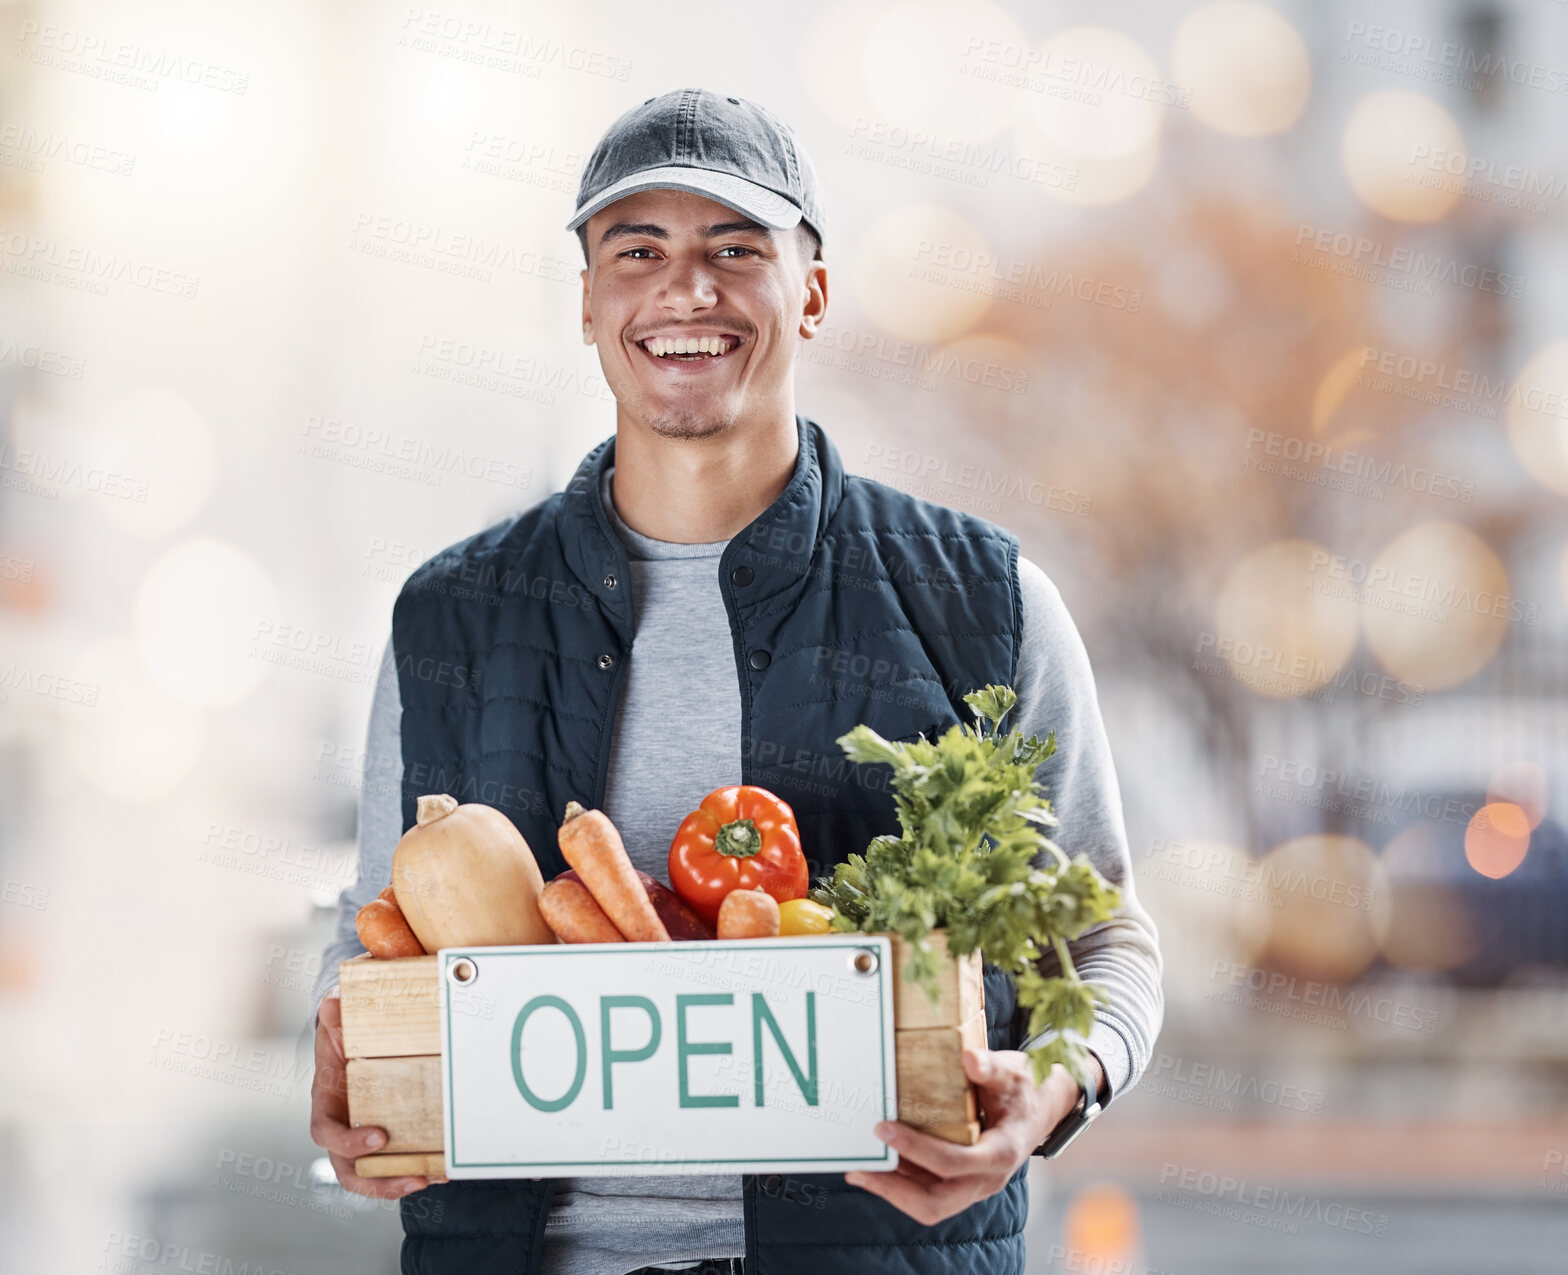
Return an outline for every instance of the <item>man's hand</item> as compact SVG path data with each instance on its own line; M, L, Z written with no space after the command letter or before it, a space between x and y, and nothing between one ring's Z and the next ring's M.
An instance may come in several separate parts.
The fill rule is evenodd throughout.
M312 1141L326 1150L340 1184L345 1190L366 1196L395 1199L447 1179L416 1176L385 1178L362 1178L354 1172L354 1158L377 1151L387 1141L385 1130L373 1127L352 1128L348 1124L346 1069L342 1035L340 998L326 997L319 1011L315 1044L315 1072L312 1085L312 1109L310 1130Z
M1078 1103L1080 1089L1064 1067L1056 1063L1042 1084L1035 1086L1028 1056L1022 1052L964 1049L962 1057L966 1075L976 1085L987 1126L973 1147L952 1143L898 1122L882 1122L874 1132L900 1154L895 1171L878 1173L858 1171L845 1174L846 1182L878 1195L926 1226L935 1224L1000 1191L1032 1153ZM1103 1090L1104 1076L1097 1058L1089 1055L1093 1082Z

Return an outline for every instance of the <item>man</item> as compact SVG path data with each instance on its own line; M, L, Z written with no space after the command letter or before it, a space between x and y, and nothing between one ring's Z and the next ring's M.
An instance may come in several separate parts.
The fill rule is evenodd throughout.
M1156 933L1134 897L1118 792L1086 652L1054 586L1004 528L846 473L827 434L795 410L792 375L799 342L815 336L829 299L817 178L794 133L758 105L686 89L649 100L614 123L586 165L573 221L585 254L582 328L617 399L616 433L589 453L565 491L442 552L414 572L399 595L369 727L359 880L340 901L340 936L323 961L312 1128L347 1190L404 1198L404 1272L745 1272L749 1275L1022 1271L1029 1157L1131 1086L1147 1063L1162 1013ZM1035 1087L1010 980L993 968L985 976L990 1049L965 1054L989 1125L976 1146L956 1146L895 1122L878 1130L900 1153L896 1172L779 1177L726 1175L458 1182L356 1178L352 1158L374 1150L379 1131L345 1126L336 962L359 951L352 916L389 878L390 855L422 792L442 791L502 808L522 831L547 877L562 869L555 836L567 799L607 811L637 866L663 880L673 829L712 787L758 783L792 803L815 877L896 824L884 777L847 764L834 740L860 720L903 740L971 718L962 694L990 682L1012 685L1020 697L1009 724L1059 743L1041 771L1061 821L1055 836L1070 853L1085 851L1126 896L1121 914L1071 946L1077 970L1111 995L1089 1040L1098 1093L1084 1093L1060 1066ZM385 777L400 774L400 809Z

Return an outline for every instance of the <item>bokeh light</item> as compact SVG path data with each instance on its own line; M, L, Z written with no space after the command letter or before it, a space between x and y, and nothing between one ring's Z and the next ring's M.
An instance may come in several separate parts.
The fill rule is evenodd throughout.
M1020 60L1029 50L1028 37L1021 25L1005 10L987 0L971 0L960 7L935 0L907 0L889 6L868 28L863 63L865 81L880 118L950 141L982 141L1004 129L1019 109L1019 90L1011 84L974 72L1005 71L1013 53Z
M1343 835L1317 834L1293 839L1273 849L1263 860L1263 881L1275 906L1262 961L1289 974L1328 983L1345 983L1360 975L1377 955L1378 945L1371 907L1385 887L1381 868L1370 848L1360 839Z
M1434 519L1411 528L1384 546L1366 571L1364 623L1369 646L1387 671L1408 684L1430 690L1451 688L1476 674L1494 655L1506 634L1513 607L1507 574L1496 554L1473 532L1457 523Z
M80 678L101 688L92 711L68 717L63 739L65 755L95 790L127 803L151 803L170 795L194 769L204 748L205 724L202 711L171 696L153 680L134 650L121 640L105 640L71 658Z
M1523 862L1529 849L1531 828L1527 815L1520 807L1508 802L1488 802L1472 816L1465 833L1465 851L1467 862L1481 875L1495 879L1507 876Z
M1408 222L1434 222L1444 217L1458 200L1462 184L1445 170L1451 164L1463 169L1468 156L1463 134L1451 115L1434 100L1416 91L1387 90L1370 93L1359 101L1348 118L1341 138L1341 162L1351 188L1367 207L1391 219Z
M265 570L248 555L224 542L204 537L181 542L163 554L149 570L138 588L133 611L137 650L160 686L189 703L214 706L232 704L249 693L272 666L252 649L262 623L275 623L278 612L277 593Z
M1292 24L1268 6L1248 0L1221 0L1194 8L1179 24L1173 41L1172 64L1175 82L1191 92L1190 109L1195 117L1218 132L1239 137L1258 137L1278 133L1294 124L1304 109L1311 91L1311 63L1306 46Z
M1075 154L1044 138L1030 125L1020 126L1018 149L1042 164L1053 166L1045 170L1060 179L1038 185L1035 189L1055 202L1076 207L1100 207L1129 199L1147 187L1159 168L1160 146L1158 137L1138 150L1126 154L1100 157Z
M1031 100L1032 117L1047 140L1067 154L1084 160L1129 157L1146 150L1159 138L1162 120L1163 77L1155 60L1131 37L1105 26L1075 26L1056 33L1040 45L1037 73L1045 76L1053 91L1034 94ZM1083 76L1092 77L1094 87L1078 83Z
M1122 1186L1112 1182L1097 1182L1085 1186L1074 1195L1067 1208L1063 1223L1063 1244L1076 1266L1086 1270L1112 1270L1131 1269L1131 1264L1141 1245L1138 1205Z
M1514 452L1529 473L1547 489L1568 496L1568 338L1549 343L1525 363L1509 393L1506 408L1507 429Z
M149 386L129 394L106 411L91 435L91 448L103 467L132 481L140 498L104 500L100 508L113 523L138 536L152 538L170 533L189 521L206 503L212 491L217 465L216 447L209 426L195 406L176 390Z
M1327 551L1311 541L1285 538L1254 551L1231 568L1221 588L1215 611L1215 650L1230 666L1234 679L1259 694L1273 699L1304 695L1328 683L1349 658L1357 639L1357 607L1353 600L1320 587L1325 577L1313 567Z
M854 249L853 276L859 304L877 325L900 338L915 342L947 341L969 330L992 306L992 298L981 291L963 288L962 284L973 276L979 262L997 260L985 233L969 219L943 204L900 204L881 215L863 232Z

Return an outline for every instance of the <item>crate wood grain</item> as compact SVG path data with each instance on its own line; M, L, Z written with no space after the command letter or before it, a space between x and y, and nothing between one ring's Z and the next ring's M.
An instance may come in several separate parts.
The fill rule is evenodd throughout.
M928 942L937 960L939 999L933 1004L923 986L905 977L912 947L898 935L889 934L895 968L894 987L894 1018L896 1030L960 1026L984 1009L984 1001L981 954L976 950L960 961L949 956L944 931L931 932Z
M384 1127L390 1139L384 1151L355 1159L355 1171L363 1178L444 1174L442 1107L440 1088L440 1026L436 955L378 961L365 954L339 963L339 982L351 1125ZM902 938L892 935L896 1072L900 1120L949 1141L973 1145L982 1130L974 1092L961 1067L963 1047L985 1048L987 1041L980 953L956 961L948 956L944 934L937 930L929 939L938 959L938 1000L933 1004L924 988L904 977L910 951Z
M983 1008L961 1025L897 1030L894 1037L899 1120L950 1141L973 1145L980 1136L979 1114L975 1093L962 1068L961 1052L965 1047L985 1049L987 1038L985 1014Z
M440 1054L440 1018L437 991L437 955L392 959L373 959L366 954L339 963L339 989L345 1056L351 1059Z
M444 1140L440 1054L425 1056L347 1059L347 1087L352 1126L377 1126L385 1130L388 1139L383 1154L442 1151Z

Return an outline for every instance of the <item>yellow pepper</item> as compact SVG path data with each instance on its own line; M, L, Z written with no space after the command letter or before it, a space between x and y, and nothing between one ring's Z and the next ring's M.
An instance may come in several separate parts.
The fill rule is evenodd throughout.
M798 898L785 901L779 905L781 936L822 934L830 932L832 927L833 909L805 898Z

